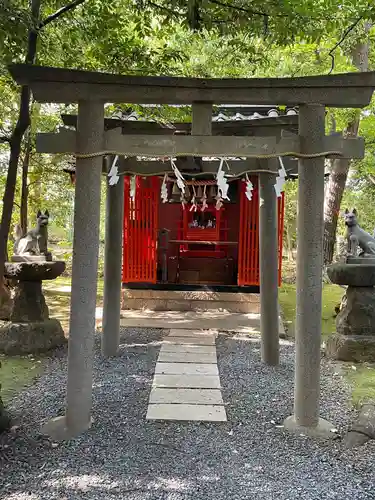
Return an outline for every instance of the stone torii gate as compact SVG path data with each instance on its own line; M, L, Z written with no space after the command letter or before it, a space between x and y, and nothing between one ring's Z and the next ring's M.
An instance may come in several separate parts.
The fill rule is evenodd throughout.
M100 182L103 155L115 154L130 157L196 156L256 158L266 161L270 170L277 170L275 163L279 155L299 157L297 296L295 387L294 414L285 421L286 427L299 432L318 434L330 432L331 425L319 417L322 268L324 173L324 158L328 156L362 157L364 153L363 140L325 135L325 107L363 107L369 104L375 85L375 72L326 76L274 79L198 79L125 76L24 65L11 65L10 71L17 84L29 85L37 102L78 103L78 129L65 141L65 153L74 153L77 159L76 174L72 285L66 415L53 420L45 426L45 431L58 439L73 437L91 426L93 337L95 326L100 197ZM278 363L277 314L277 269L276 204L273 175L263 173L260 179L260 231L261 310L262 320L262 359L266 364ZM258 104L271 105L275 102L299 107L299 134L280 137L212 136L212 104ZM157 136L153 134L123 134L117 129L104 132L104 106L106 102L118 102L152 104L192 104L192 135ZM60 152L62 136L57 134L56 140L50 137L51 144ZM105 351L114 355L117 339ZM120 259L117 254L116 259L120 276Z

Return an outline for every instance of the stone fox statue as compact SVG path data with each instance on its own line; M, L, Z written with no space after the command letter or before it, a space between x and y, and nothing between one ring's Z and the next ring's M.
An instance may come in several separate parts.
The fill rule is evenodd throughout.
M16 235L15 233L16 240L14 246L14 255L48 255L48 250L47 246L48 238L48 232L47 228L49 220L49 213L47 209L43 214L39 209L37 216L37 222L36 227L30 230L24 235L22 233L20 227L16 227Z
M346 236L348 244L348 253L353 256L357 255L358 246L361 249L360 256L368 255L375 256L375 238L373 237L359 226L357 220L357 212L355 208L350 211L347 209L345 210L344 217L346 228Z

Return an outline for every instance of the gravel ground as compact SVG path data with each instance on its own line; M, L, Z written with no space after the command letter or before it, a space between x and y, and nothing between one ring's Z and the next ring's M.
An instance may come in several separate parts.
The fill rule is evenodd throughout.
M294 346L282 345L282 365L276 369L263 366L260 361L259 343L222 334L216 341L224 400L227 404L228 423L214 424L146 422L145 418L151 382L162 336L161 330L123 330L121 356L112 360L101 360L98 343L96 350L94 384L94 426L90 431L69 443L55 444L38 434L40 423L63 412L66 372L66 350L56 353L42 377L14 400L12 412L22 416L19 429L1 438L0 477L0 499L15 500L119 499L136 500L280 500L375 499L375 483L373 471L375 460L375 441L356 451L344 451L339 439L333 442L318 442L286 433L278 424L292 411ZM334 422L340 431L344 431L352 417L347 404L349 393L339 376L334 376L332 366L322 362L322 416Z

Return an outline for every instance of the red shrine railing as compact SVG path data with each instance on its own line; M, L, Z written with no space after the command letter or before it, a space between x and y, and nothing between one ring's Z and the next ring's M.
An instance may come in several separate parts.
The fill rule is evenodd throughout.
M160 182L159 178L154 176L146 178L136 177L135 199L130 198L130 178L125 176L124 211L123 252L123 283L133 283L137 282L150 283L156 283L157 277L157 249L159 200Z
M260 282L259 267L259 200L258 177L252 177L251 181L254 187L251 201L248 200L245 194L246 190L246 182L240 182L240 224L239 239L238 262L238 286L250 286L252 285L259 286ZM284 205L285 201L284 192L278 200L278 232L279 254L278 269L279 267L279 286L281 283L282 255L284 219Z

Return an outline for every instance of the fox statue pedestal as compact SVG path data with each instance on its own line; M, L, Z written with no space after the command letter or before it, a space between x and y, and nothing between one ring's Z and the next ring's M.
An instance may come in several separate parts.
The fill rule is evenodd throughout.
M65 262L57 261L50 262L36 261L34 262L13 262L5 264L5 277L18 281L11 313L10 322L3 323L0 329L0 352L8 354L27 354L45 351L64 344L66 340L60 322L56 319L49 318L49 311L42 290L42 281L55 279L65 271Z
M326 347L326 355L331 358L344 361L360 362L364 361L375 362L375 262L373 258L359 257L349 257L346 263L337 263L327 267L327 272L330 279L335 284L348 286L341 304L341 309L336 318L336 333L328 339Z

